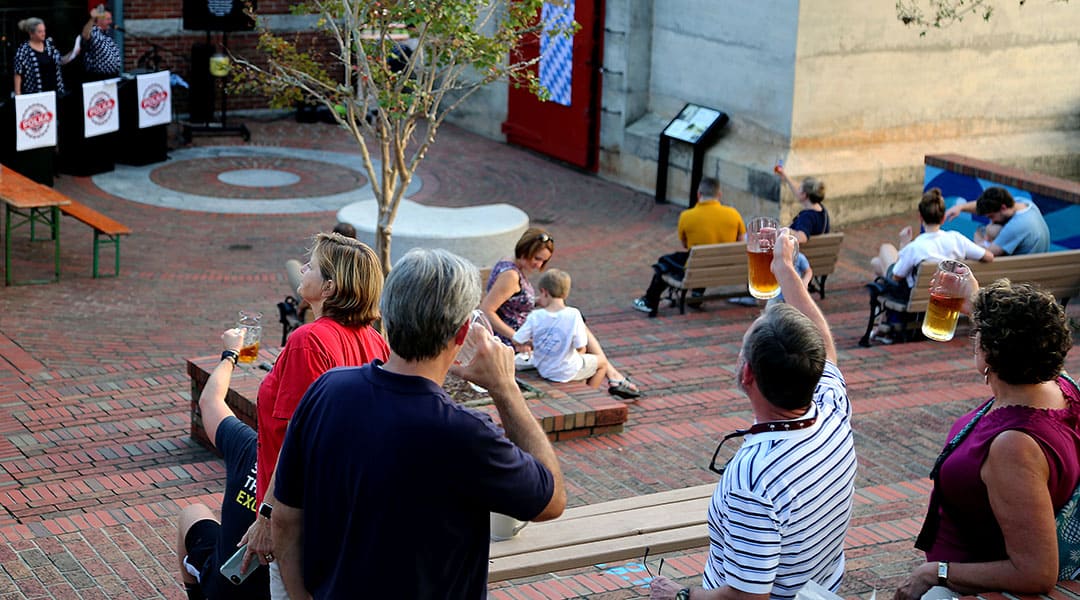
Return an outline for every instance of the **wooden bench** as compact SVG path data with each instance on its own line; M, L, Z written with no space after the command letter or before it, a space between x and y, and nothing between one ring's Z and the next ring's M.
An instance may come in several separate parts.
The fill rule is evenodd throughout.
M651 555L708 546L707 516L709 503L716 483L567 509L561 518L552 521L529 524L516 538L491 543L488 581L495 582L643 556L647 547Z
M102 245L112 244L114 248L114 273L112 277L118 276L120 269L120 236L131 234L131 229L109 217L81 203L72 200L69 204L60 206L61 212L78 220L93 228L94 232L93 263L92 273L94 278L99 278L99 250Z
M829 233L810 237L807 243L800 246L800 250L807 258L813 272L812 291L815 286L822 300L825 298L825 285L828 275L832 274L836 269L839 253L844 237L844 233Z
M980 284L984 285L1001 278L1008 278L1014 282L1027 282L1037 284L1053 294L1064 307L1073 296L1080 295L1080 250L1065 251L1014 256L996 257L992 263L973 262L968 263ZM924 261L917 269L915 285L912 289L909 299L905 301L890 297L874 284L867 284L870 291L870 314L866 331L859 341L860 346L866 347L870 345L869 338L878 317L886 310L912 315L911 323L918 327L929 302L929 288L931 279L936 270L936 261ZM903 341L909 341L917 334L917 327L905 328Z
M668 273L663 276L664 281L673 290L669 298L672 303L679 306L681 315L685 313L687 291L697 288L725 288L705 295L699 300L718 297L746 296L748 271L746 245L743 241L730 243L701 245L691 248L682 279ZM814 273L814 283L821 298L825 298L825 283L827 276L835 271L839 252L844 237L844 233L830 233L812 238L799 249L806 255Z

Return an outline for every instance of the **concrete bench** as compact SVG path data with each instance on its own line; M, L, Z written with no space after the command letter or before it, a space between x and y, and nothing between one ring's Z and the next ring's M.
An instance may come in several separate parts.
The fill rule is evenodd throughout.
M707 484L694 487L651 494L568 509L560 519L528 525L516 538L490 543L489 583L643 556L647 547L652 555L708 546L707 516L709 502L717 484Z
M710 290L699 300L718 297L746 296L747 292L748 265L745 241L731 243L699 245L691 248L682 279L669 274L664 274L664 280L674 291L673 302L679 306L681 315L685 313L687 291L697 288L723 288ZM813 237L799 249L808 257L821 299L825 299L825 281L828 275L835 271L839 251L844 237L844 233L832 233Z
M409 250L415 247L428 248L443 248L468 259L476 265L492 265L504 257L513 256L514 246L529 225L528 214L509 204L495 204L457 208L429 206L402 198L392 229L391 261L395 262ZM373 199L347 205L338 212L338 220L352 224L357 229L357 238L374 248L378 215L378 203Z
M99 251L101 246L111 244L114 249L114 272L112 277L118 277L120 269L120 237L131 233L131 229L115 220L91 208L73 200L68 204L60 206L60 211L64 214L72 217L91 227L94 231L93 263L92 272L94 278L99 278Z
M1012 281L1034 283L1050 292L1065 306L1072 297L1080 294L1080 249L1058 252L1000 257L989 263L975 262L968 263L980 284L984 285L1001 278L1008 278ZM870 314L866 331L859 341L859 346L868 347L870 336L878 316L886 310L913 315L911 322L917 326L928 305L930 281L936 270L936 262L924 261L917 269L915 285L906 301L890 297L872 284L867 284L870 291ZM917 328L912 328L910 332L905 328L906 335L901 336L906 342L916 336Z

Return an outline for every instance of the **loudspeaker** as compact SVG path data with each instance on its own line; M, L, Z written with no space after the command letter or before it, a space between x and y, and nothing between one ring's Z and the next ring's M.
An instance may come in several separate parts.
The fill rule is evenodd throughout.
M187 30L231 32L236 31L253 31L256 23L244 11L249 4L254 11L255 7L255 0L183 0L183 29Z

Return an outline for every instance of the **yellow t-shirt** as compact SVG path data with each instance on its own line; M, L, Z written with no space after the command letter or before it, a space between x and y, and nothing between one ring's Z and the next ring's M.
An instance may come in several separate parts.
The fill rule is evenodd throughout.
M745 233L746 229L742 218L734 208L722 204L718 201L713 200L699 203L694 207L681 212L678 223L678 235L685 243L688 248L703 244L726 243L737 241L739 236Z

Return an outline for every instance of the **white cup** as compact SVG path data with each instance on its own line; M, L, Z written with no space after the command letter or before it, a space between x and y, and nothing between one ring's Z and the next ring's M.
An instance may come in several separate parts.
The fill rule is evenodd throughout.
M490 515L490 539L494 541L502 541L514 538L528 523L528 522L518 520L503 514L491 512Z

